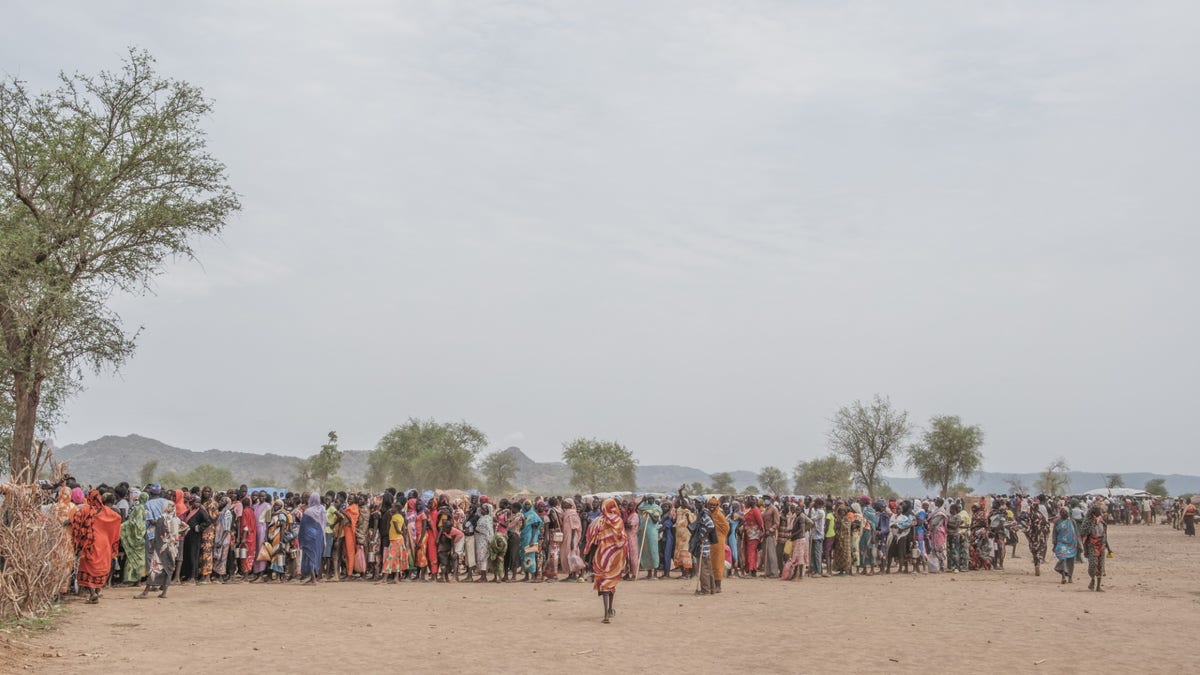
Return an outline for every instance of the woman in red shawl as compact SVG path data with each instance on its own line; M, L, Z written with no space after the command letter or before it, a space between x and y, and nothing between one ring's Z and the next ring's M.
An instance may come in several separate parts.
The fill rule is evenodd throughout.
M593 521L588 530L588 550L595 548L593 560L594 587L602 599L604 607L603 623L610 623L610 617L615 616L613 605L614 594L625 568L626 540L625 524L616 501L610 498L603 501L600 516Z
M112 571L112 564L118 553L120 537L121 516L117 512L105 505L98 490L92 490L86 497L87 504L77 511L72 518L72 537L79 556L77 582L80 587L88 589L88 604L96 604L99 599L99 590L105 586ZM108 500L113 500L110 493Z

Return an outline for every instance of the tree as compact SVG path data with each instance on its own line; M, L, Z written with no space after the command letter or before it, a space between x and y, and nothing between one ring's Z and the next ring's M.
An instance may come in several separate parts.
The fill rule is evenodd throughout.
M764 491L768 494L778 495L787 493L788 489L788 482L787 475L779 468L772 466L767 466L762 469L757 477L758 481L763 487Z
M936 416L931 419L929 428L923 435L922 442L908 447L907 468L914 469L926 487L939 487L941 496L948 496L950 483L962 479L967 479L982 468L983 456L980 450L983 441L983 432L979 426L964 426L958 416Z
M759 494L759 487L752 485L745 487L741 494L748 495L755 495Z
M692 482L688 488L690 495L698 495L706 493L705 487L702 483L698 482Z
M943 496L952 497L959 497L969 495L974 492L974 488L961 481L949 487Z
M797 463L793 470L794 493L805 495L846 495L850 490L852 481L851 476L853 470L851 465L834 453L825 457Z
M1011 476L1005 481L1008 487L1008 493L1014 495L1025 495L1029 494L1029 489L1018 476Z
M505 450L493 452L484 457L479 466L480 471L484 478L486 488L488 492L494 494L510 492L513 488L512 481L517 476L518 470L516 456L511 452Z
M1155 478L1147 481L1144 488L1144 491L1150 494L1158 496L1167 496L1168 492L1165 485L1165 479L1161 478Z
M338 437L336 431L330 431L327 435L327 443L322 445L320 451L309 459L311 479L316 482L319 487L323 487L330 478L338 472L344 453L338 449Z
M719 472L711 475L711 492L718 494L734 494L736 490L733 479L730 473L726 472Z
M569 443L564 443L562 457L572 472L570 483L572 487L592 493L607 490L631 491L636 489L636 473L637 461L629 450L619 443L612 441L601 441L594 439L577 438Z
M1035 483L1035 487L1040 493L1050 496L1064 496L1069 489L1070 481L1068 474L1069 468L1065 459L1060 457L1055 460L1041 473Z
M431 488L466 487L472 482L471 465L487 441L486 436L475 427L465 422L439 424L433 420L419 420L410 418L405 424L394 428L385 435L368 457L367 485L373 489L381 489L388 486Z
M133 351L135 334L126 333L119 315L107 305L115 291L145 291L169 259L191 256L194 235L218 233L229 215L241 206L226 179L226 168L208 153L201 123L213 110L201 90L185 82L158 77L149 53L130 50L122 71L92 75L60 73L58 88L35 95L15 76L0 82L0 381L13 406L10 464L14 477L27 469L47 386L66 396L78 388L84 371L119 367Z
M850 463L854 478L870 495L874 496L876 486L881 482L880 471L889 468L894 463L896 450L911 431L907 412L893 409L890 400L877 394L869 405L857 401L838 410L832 420L833 426L828 435L830 450L841 456Z
M298 459L295 463L295 474L292 483L292 489L299 491L303 491L307 490L312 482L312 464L311 459Z
M144 486L152 483L159 464L158 460L152 459L144 463L141 468L139 474L140 484Z
M163 484L164 489L193 486L207 486L217 490L224 490L235 486L234 478L230 469L209 464L202 464L185 473L168 472L159 477L159 482Z
M1105 476L1105 485L1107 489L1112 490L1110 489L1125 487L1125 484L1123 478L1120 474L1109 474Z

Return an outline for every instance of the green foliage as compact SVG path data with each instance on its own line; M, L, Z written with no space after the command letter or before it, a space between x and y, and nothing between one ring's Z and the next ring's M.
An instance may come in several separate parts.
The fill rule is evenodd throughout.
M961 497L973 494L975 488L960 481L949 487L949 488L944 496L955 497Z
M290 487L296 491L303 491L308 489L312 483L311 468L311 458L309 459L299 459L295 461L295 473Z
M1064 496L1069 489L1070 483L1068 474L1069 468L1065 458L1059 457L1054 461L1040 474L1035 484L1035 489L1048 496Z
M631 491L636 489L636 473L637 461L629 450L616 441L601 441L594 439L577 438L569 443L564 443L562 457L572 472L570 483L572 487L591 493L606 491Z
M1125 487L1125 484L1123 478L1120 474L1109 474L1105 476L1105 485L1107 489L1111 489Z
M465 422L440 424L433 420L421 420L410 418L405 424L395 427L383 437L368 458L367 486L372 489L382 489L389 486L401 489L416 488L467 488L473 481L471 467L477 455L486 444L487 438L480 430Z
M324 484L338 472L344 453L338 449L338 439L336 431L329 431L328 436L328 442L321 446L321 450L309 459L310 465L310 473L312 480L316 482L318 486L323 488Z
M710 489L713 493L725 495L726 494L736 494L736 489L733 479L730 473L726 472L719 472L711 475L711 485Z
M478 466L485 482L486 492L493 494L498 494L511 492L513 488L512 481L517 475L517 462L514 454L507 451L495 451L485 456Z
M140 485L145 486L152 482L157 471L159 462L155 458L144 463L141 468L139 474Z
M756 495L760 494L758 487L754 485L750 485L745 488L742 492L742 494L747 495Z
M915 469L918 476L927 487L939 487L941 496L948 496L950 483L962 479L967 479L982 468L983 458L980 448L983 442L983 430L978 426L964 426L958 416L935 416L931 420L929 429L925 432L921 443L909 446L907 468Z
M824 457L797 463L793 470L794 493L804 495L847 495L851 489L853 469L850 464L834 453Z
M270 478L256 477L258 478L253 478L246 483L248 486L255 487L281 487L279 482L275 477Z
M215 490L225 490L232 487L236 487L232 473L228 468L207 464L202 464L183 474L171 472L161 475L158 479L165 489L175 489L180 487L203 486L211 487Z
M1147 481L1144 487L1144 491L1153 495L1162 496L1167 496L1168 494L1165 484L1165 479L1161 478L1156 478Z
M869 495L875 496L876 487L883 481L879 473L894 464L896 451L910 432L907 411L894 409L889 399L876 394L872 402L867 404L857 401L838 410L834 415L832 427L828 435L829 449L850 463L855 481L865 489Z
M787 494L788 490L788 479L786 474L779 467L767 466L762 469L757 476L757 480L763 487L764 493L773 495Z
M29 463L36 430L79 385L85 371L119 367L133 351L135 334L128 334L108 302L116 291L144 291L169 259L191 256L193 236L218 233L227 217L241 206L226 179L226 167L208 154L201 122L213 112L211 102L193 85L156 76L150 54L131 50L120 72L61 74L58 88L37 94L14 76L0 82L0 383L14 408L10 461L15 472L23 471Z
M694 495L704 494L708 492L705 487L702 483L698 482L692 482L688 487L689 494Z

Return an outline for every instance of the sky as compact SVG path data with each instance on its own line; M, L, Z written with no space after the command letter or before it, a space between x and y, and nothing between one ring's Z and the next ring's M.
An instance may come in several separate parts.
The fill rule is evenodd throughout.
M117 70L129 45L150 50L161 74L200 86L216 105L203 127L243 205L218 238L197 241L197 260L170 263L150 294L113 299L129 328L142 327L135 356L118 372L90 377L55 437L60 444L137 432L180 447L309 455L336 429L344 449L367 449L408 417L469 421L488 434L490 449L516 445L541 462L558 458L563 442L582 436L620 441L644 464L686 464L712 471L791 465L825 454L829 420L840 406L881 393L909 414L919 432L933 415L954 414L985 429L985 470L1037 471L1061 454L1075 470L1200 473L1196 451L1200 254L1197 220L1200 143L1200 3L1010 3L604 2L37 2L9 7L0 70L46 89L59 71Z

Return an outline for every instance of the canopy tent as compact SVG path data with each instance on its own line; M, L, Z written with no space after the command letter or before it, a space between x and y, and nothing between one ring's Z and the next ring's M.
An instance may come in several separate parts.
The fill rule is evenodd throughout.
M1084 495L1089 496L1112 497L1150 497L1151 495L1143 490L1121 487L1113 488L1098 488L1085 492Z

